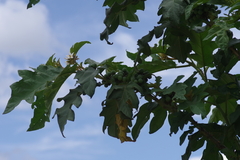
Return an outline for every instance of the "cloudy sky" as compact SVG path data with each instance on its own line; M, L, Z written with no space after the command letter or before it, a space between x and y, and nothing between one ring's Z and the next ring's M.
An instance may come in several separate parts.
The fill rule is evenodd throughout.
M28 69L28 67L36 67L40 64L45 63L49 56L55 53L55 56L62 59L62 63L65 63L64 59L69 52L69 48L76 42L89 40L92 44L88 44L83 47L79 54L80 60L84 61L87 58L91 58L97 61L101 61L112 56L117 56L117 60L121 60L130 65L131 61L128 60L125 55L126 50L135 52L137 47L136 43L138 39L149 31L155 25L159 18L156 14L159 2L155 0L147 3L145 12L139 11L139 15L140 23L130 23L131 29L120 27L114 35L110 36L110 41L115 44L110 46L103 41L100 41L99 35L104 29L103 21L105 14L105 8L102 7L103 0L73 0L69 1L65 0L43 0L31 9L26 9L28 0L0 0L0 78L1 89L0 90L0 108L2 113L11 94L9 86L14 82L19 80L16 70L23 69ZM101 102L104 98L105 90L99 90L93 99L85 98L83 104L79 109L75 109L76 117L75 122L69 122L66 127L65 132L66 139L62 137L55 119L48 123L44 129L32 132L26 132L33 113L29 104L23 102L12 112L6 115L0 115L0 122L1 135L0 140L0 160L54 160L52 159L64 160L68 159L75 160L110 160L135 159L142 160L149 159L153 160L158 159L177 160L181 159L181 155L185 152L185 144L179 148L179 134L169 137L169 126L164 124L163 129L151 135L148 134L148 126L143 129L137 142L133 143L125 143L121 144L119 140L102 133L102 126L103 118L98 116L101 110ZM62 88L58 96L59 97L63 96L68 93L68 89L73 88L74 80L69 80ZM179 71L163 72L164 79L172 82ZM196 152L191 160L199 160L200 152ZM54 102L53 111L62 105ZM190 71L186 70L181 73L187 75L191 75Z

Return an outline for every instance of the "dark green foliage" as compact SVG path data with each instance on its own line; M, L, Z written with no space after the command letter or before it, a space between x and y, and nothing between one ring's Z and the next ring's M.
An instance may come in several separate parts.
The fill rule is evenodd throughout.
M149 133L154 133L167 123L166 117L170 126L170 135L183 131L180 137L180 145L187 141L186 151L182 156L182 160L188 160L193 152L203 148L202 160L223 160L222 153L229 159L239 159L240 113L239 105L240 95L240 75L231 72L236 65L240 58L240 40L235 37L232 29L240 30L240 2L232 0L162 0L157 14L161 17L157 25L136 42L139 47L136 53L127 52L127 57L133 61L133 66L124 65L120 62L114 62L115 57L111 57L99 63L89 58L81 63L77 62L78 58L77 53L82 46L90 42L86 41L78 42L71 47L70 54L67 59L67 66L63 67L57 59L51 56L45 65L41 65L32 71L28 70L20 70L19 75L23 79L11 85L12 93L5 110L3 114L10 113L23 99L32 105L34 114L28 131L42 128L50 118L52 102L61 86L68 77L73 74L78 86L63 97L56 101L64 101L64 105L56 110L54 115L57 115L59 127L62 134L68 120L74 121L75 116L72 106L80 107L82 103L82 96L87 95L91 98L95 95L96 87L107 87L106 99L102 103L103 107L100 116L104 117L103 133L106 129L110 136L117 138L122 142L129 141L136 141L140 135L141 129L149 122ZM144 10L145 0L105 0L102 6L107 6L104 23L106 27L100 36L100 40L106 40L108 44L112 44L109 40L109 35L113 34L120 25L129 28L127 21L135 22L139 20L136 14L138 10ZM178 69L180 68L190 68L194 70L190 76L180 71L171 85L162 87L161 81L164 74L160 71ZM209 118L202 123L195 120L197 116L203 119ZM154 38L159 39L158 43L153 45L149 44ZM29 1L28 8L40 1ZM142 106L139 101L140 97L145 102ZM224 7L221 11L217 9Z
M56 79L62 71L64 69L60 67L55 67L47 65L41 65L35 69L33 67L33 71L27 70L19 70L18 73L22 78L21 80L11 85L12 92L11 97L8 102L7 106L4 111L4 114L11 112L22 100L24 100L32 104L34 101L34 94L42 90L46 87L47 88L51 86L52 84L48 82Z
M56 100L59 102L63 100L64 101L64 105L60 108L57 108L55 112L54 116L57 115L59 127L62 134L64 136L63 134L64 128L67 122L67 120L74 121L75 117L74 111L71 109L72 105L74 105L78 108L80 107L82 103L82 99L80 95L84 93L84 92L81 86L79 86L74 89L70 89L70 91L65 97L59 98Z
M37 3L41 1L39 0L29 0L29 2L27 6L27 9L31 8L32 6L37 4Z
M112 44L107 40L109 39L109 35L115 32L119 25L130 28L127 23L127 21L132 21L134 22L139 21L138 16L135 14L137 10L144 10L145 6L144 1L146 0L136 0L120 1L122 0L116 1L112 1L108 0L104 2L104 6L108 6L110 7L106 9L106 18L104 19L104 23L106 26L105 30L100 34L100 38L101 40L105 40L109 43L107 44Z

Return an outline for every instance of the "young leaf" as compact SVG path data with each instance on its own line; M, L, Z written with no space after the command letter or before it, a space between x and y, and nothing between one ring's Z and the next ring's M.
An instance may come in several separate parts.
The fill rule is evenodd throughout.
M70 53L76 55L81 47L86 44L92 44L88 41L81 41L83 42L78 42L73 45L70 49Z

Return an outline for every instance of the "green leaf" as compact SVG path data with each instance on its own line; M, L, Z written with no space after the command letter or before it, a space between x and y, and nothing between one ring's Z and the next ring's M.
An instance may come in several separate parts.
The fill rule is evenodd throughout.
M51 111L51 108L47 108L45 102L45 98L44 94L45 90L41 90L43 91L40 91L35 94L36 98L36 101L32 104L32 108L34 108L34 115L32 119L29 127L27 131L31 131L43 128L45 126L45 122L49 122L50 120L49 116Z
M99 70L92 67L89 67L77 72L74 78L74 79L78 79L77 83L81 84L82 87L84 92L85 93L91 97L94 95L96 86L96 82L95 77L99 72Z
M115 116L118 112L117 108L118 104L117 105L117 100L111 99L107 100L106 99L105 106L100 114L100 116L104 116L104 121L103 126L102 128L103 132L107 129L108 129L108 133L110 136L118 138L118 127L116 123L116 118Z
M42 90L38 92L36 92L36 101L32 104L32 108L34 108L34 115L32 119L31 118L31 123L28 129L28 131L36 130L44 127L46 121L49 121L49 119L51 111L52 102L60 88L65 81L71 74L75 72L77 65L73 65L75 66L69 66L65 67L52 83L51 83L48 85Z
M163 33L165 28L169 26L171 24L168 22L163 22L162 25L156 27L155 26L153 30L149 31L149 33L141 38L142 39L139 39L137 43L139 47L138 50L138 54L136 55L139 56L139 53L143 53L145 57L151 55L153 49L151 49L148 43L149 42L151 41L154 35L155 35L156 38L160 38L161 37ZM162 43L159 47L160 49L160 46L166 48L166 45L162 46ZM140 60L136 57L137 62L140 62Z
M184 63L191 50L191 45L188 43L180 39L182 38L179 37L175 37L173 40L173 45L170 46L167 51L166 54L171 56L177 59L178 59L179 62Z
M182 155L182 160L189 160L189 158L192 152L197 150L203 146L205 141L205 140L202 136L201 131L200 133L199 131L189 136L188 137L189 141L188 145L186 149L186 151L184 155Z
M236 110L229 115L229 119L231 124L235 122L240 116L240 105L237 105Z
M83 90L81 86L79 86L74 89L70 89L70 92L65 96L61 98L58 98L57 101L59 102L63 100L64 101L64 105L60 108L57 108L53 117L53 119L55 115L57 115L58 123L60 130L63 136L64 137L65 137L63 133L65 126L67 122L67 120L74 121L75 117L74 111L71 109L72 105L75 105L78 109L82 103L82 99L80 95L83 93Z
M191 113L185 112L178 111L180 112L176 112L169 114L168 119L170 126L170 135L171 137L172 133L176 133L175 134L178 132L179 128L182 130L185 124L186 125L192 117L190 116L192 116Z
M220 78L223 73L228 73L235 65L238 61L238 60L235 56L233 52L229 51L228 50L227 54L222 50L218 50L214 56L214 63L216 67L217 68L211 71L211 72L215 78Z
M132 133L131 131L133 139L136 140L138 137L140 133L140 131L146 123L149 120L151 111L149 107L149 105L151 105L150 103L146 103L142 105L139 110L136 116L137 116L137 119L135 124L132 129Z
M78 42L73 45L70 49L70 53L76 55L81 47L86 44L92 44L88 41L80 41L82 42Z
M179 104L179 109L185 109L190 108L193 113L199 115L201 115L203 119L204 118L206 117L210 109L205 108L205 102L204 98L209 94L206 91L207 87L209 86L208 83L207 83L199 85L196 89L196 87L192 87L191 92L191 97L187 99L189 100L183 102Z
M132 60L135 61L137 57L137 53L132 53L128 51L126 51L127 53L127 57Z
M221 153L220 155L219 150L216 145L211 142L212 141L207 141L207 143L206 147L203 152L203 155L201 159L208 160L214 160L212 159L217 160L221 160L223 159Z
M178 76L170 87L166 88L163 89L162 92L164 95L171 94L173 92L175 93L173 97L171 98L174 99L186 100L185 96L186 92L187 85L183 83L176 83L179 81L185 76L181 75L179 76Z
M192 101L187 101L189 102L188 104L191 110L194 114L201 114L204 119L208 113L205 107L204 102L205 104L204 99L208 94L206 91L206 90L209 85L208 83L207 83L199 85L193 92L193 96L194 94Z
M41 1L39 0L29 0L29 2L27 6L27 9L31 8L32 6L37 4L37 3Z
M185 11L185 19L187 20L190 16L194 7L196 3L195 1L195 3L191 3L191 4L186 6Z
M222 121L223 123L227 123L228 120L230 120L231 114L236 110L237 106L237 102L236 101L238 100L234 99L230 99L226 101L217 105L217 107L212 110L212 115L210 116L209 123L219 123L217 122Z
M166 110L160 106L157 106L154 110L153 108L152 114L153 112L154 116L151 121L150 124L150 128L149 133L151 134L157 131L158 130L162 127L167 116L167 110Z
M175 62L171 60L167 60L163 61L164 60L157 60L159 61L146 62L148 61L139 64L138 66L141 70L142 69L146 70L151 73L155 73L161 71L169 69L176 68L176 66L177 66Z
M50 57L49 58L45 65L49 65L55 67L62 67L62 66L59 59L57 61L56 58L53 56L56 54L54 54Z
M240 9L240 2L237 2L236 0L236 2L231 8L229 11L229 14L235 10L238 9Z
M209 67L213 67L213 58L212 54L213 50L217 48L217 46L215 42L210 40L203 40L206 35L207 35L207 31L199 33L192 31L190 37L189 35L190 41L190 45L191 43L192 48L195 53L190 55L190 57L194 59L197 63L198 67L204 67L208 66Z
M22 78L20 81L14 83L10 86L12 91L11 96L3 113L4 114L11 112L22 100L26 100L29 103L33 103L35 93L43 89L47 86L48 82L54 81L59 75L62 72L63 68L59 67L56 68L52 66L44 65L40 65L36 69L32 69L35 71L25 70L19 70L18 73Z
M197 73L195 70L192 75L189 77L187 77L189 78L185 80L184 83L185 84L187 85L186 92L191 92L191 91L193 87L193 85L197 79L195 76Z
M123 113L126 117L131 118L132 118L132 108L138 109L139 101L134 89L136 86L133 84L129 84L127 85L112 85L112 86L109 90L107 94L107 100L110 99L114 99L118 101L117 103L118 105L118 111Z
M119 4L123 2L125 0L105 0L103 6L111 6L115 3L119 3Z
M99 65L99 63L89 58L85 60L84 63L84 64L95 65Z
M188 130L183 132L183 133L180 137L180 145L179 143L180 147L184 142L188 134L192 134L193 130L194 132L193 127L192 127Z
M163 0L160 6L160 8L163 18L168 20L168 19L174 23L177 24L179 24L180 20L180 16L184 13L186 4L184 1L180 0Z
M148 43L149 42L152 40L154 33L153 31L150 31L149 34L145 35L145 36L138 40L137 45L139 46L138 51L139 53L143 53L144 55L149 56L151 53L151 49Z
M210 40L214 38L215 36L216 38L216 40L215 41L218 46L219 47L223 50L225 50L227 48L229 40L229 38L227 34L227 31L233 27L234 27L233 24L226 23L223 21L218 20L215 24L217 24L211 28L208 32L208 35L202 40Z
M112 43L108 41L109 35L115 32L119 25L126 26L124 27L130 28L127 23L127 21L132 21L134 22L139 21L137 15L135 14L137 11L138 10L144 10L145 6L144 3L146 2L142 1L131 1L133 0L127 1L113 1L115 2L108 0L110 1L105 1L104 6L108 5L111 8L107 8L106 11L106 16L104 20L104 24L106 25L106 29L100 34L100 39L102 40L106 40L108 44L112 44Z

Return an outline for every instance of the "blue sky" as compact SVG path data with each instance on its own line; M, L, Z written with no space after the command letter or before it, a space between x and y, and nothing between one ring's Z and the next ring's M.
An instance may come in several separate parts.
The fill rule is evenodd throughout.
M40 64L45 63L49 56L55 53L55 56L62 59L62 63L65 63L64 59L69 52L69 48L76 42L88 40L93 44L86 44L79 53L80 62L90 58L97 61L101 61L112 56L117 56L116 60L120 60L131 66L131 61L127 59L125 54L126 50L135 52L137 47L136 43L138 39L147 33L155 25L159 18L156 13L160 1L154 0L146 3L146 12L139 11L140 23L129 23L132 29L120 27L117 32L110 36L110 40L114 45L107 45L105 41L100 41L99 35L104 29L103 21L105 14L105 8L102 7L103 0L73 0L69 1L65 0L43 0L31 9L26 10L28 0L0 0L0 79L1 88L0 93L0 108L3 112L11 92L9 86L14 82L19 80L16 70L32 67L36 67ZM62 137L58 127L56 118L47 123L45 128L34 132L26 132L33 113L29 104L23 102L12 112L6 115L0 116L0 127L1 131L0 144L0 160L54 160L52 159L64 160L68 159L75 160L109 160L136 159L140 160L151 159L181 160L181 155L185 152L185 145L179 147L179 134L175 135L169 136L169 127L166 123L161 130L151 135L148 134L148 125L143 129L137 142L133 143L125 143L121 144L119 140L102 133L102 126L103 118L98 116L101 111L101 101L104 100L106 90L102 89L97 91L92 99L84 97L83 105L78 109L75 109L76 118L75 122L68 122L65 131L66 138ZM171 84L179 71L166 71L161 74L166 82L165 84ZM70 79L61 89L57 97L61 97L68 93L69 89L74 88L74 80ZM200 152L196 152L191 160L199 160ZM56 108L61 107L61 103L54 103L53 110L53 114ZM182 74L187 75L191 74L191 70L182 70Z

